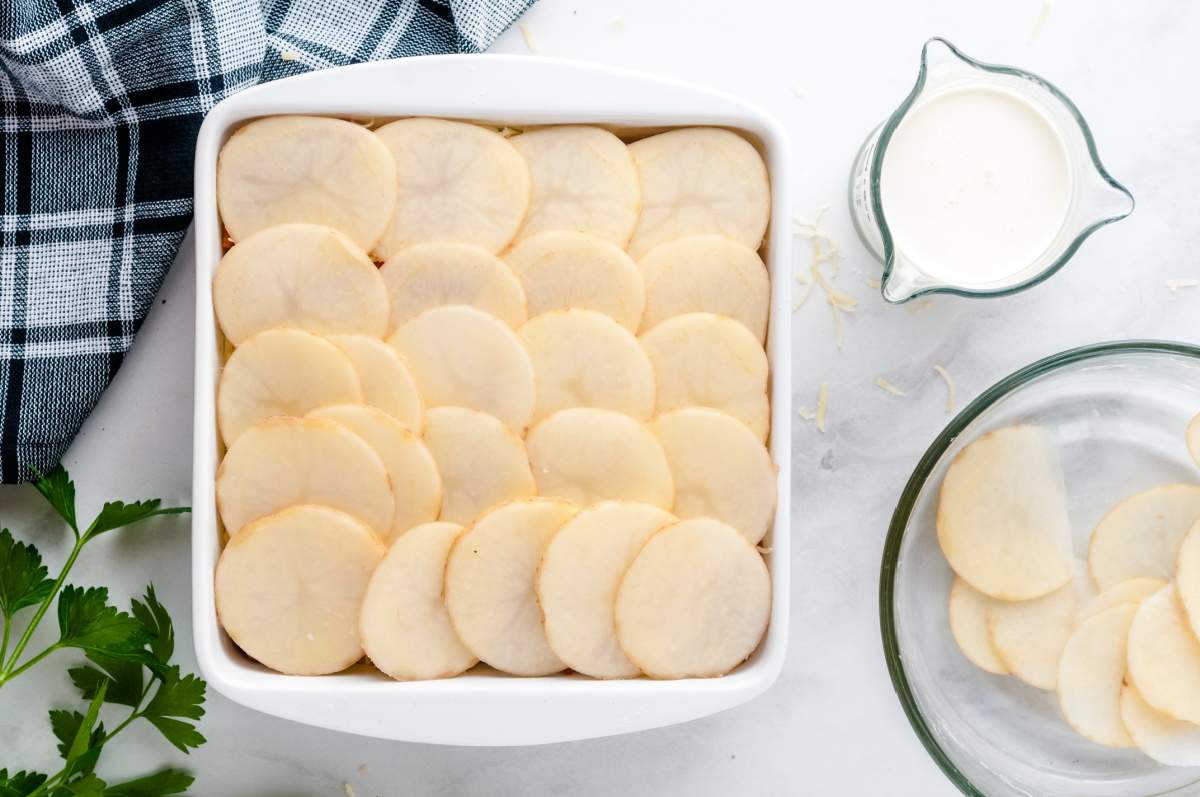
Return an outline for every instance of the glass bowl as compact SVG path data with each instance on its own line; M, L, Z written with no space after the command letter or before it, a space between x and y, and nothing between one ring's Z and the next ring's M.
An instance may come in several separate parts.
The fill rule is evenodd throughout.
M1102 747L1079 736L1061 717L1054 692L1044 692L1008 676L995 676L975 667L960 652L948 628L947 601L953 574L939 548L934 520L939 486L949 462L963 447L984 432L1015 423L1034 423L1047 429L1057 440L1064 466L1075 553L1083 558L1092 529L1105 512L1124 497L1157 484L1197 481L1197 469L1183 441L1186 425L1200 408L1200 348L1180 343L1130 341L1099 344L1063 352L1035 363L1003 379L966 407L933 442L908 480L891 521L883 556L880 583L880 616L885 657L895 691L918 738L947 777L966 795L993 797L1023 795L1042 797L1147 797L1151 795L1200 795L1200 769L1163 767L1137 751Z

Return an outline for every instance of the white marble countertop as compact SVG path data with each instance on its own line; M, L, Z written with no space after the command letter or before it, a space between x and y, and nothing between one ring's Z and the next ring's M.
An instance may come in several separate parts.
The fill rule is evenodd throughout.
M301 726L249 711L211 693L202 729L210 742L186 760L146 730L135 730L106 754L101 769L117 778L172 760L197 772L196 796L342 795L345 783L358 795L655 794L951 795L954 791L916 742L892 692L882 657L877 615L877 575L886 524L900 489L920 453L946 421L944 387L930 366L948 367L965 401L1017 367L1064 348L1110 338L1200 338L1200 289L1168 290L1169 279L1200 277L1200 106L1194 89L1200 5L1115 2L863 2L791 3L774 0L622 0L604 3L542 0L523 20L539 52L675 75L745 96L776 113L794 135L796 210L809 214L828 204L827 225L847 255L839 286L863 302L846 325L844 351L836 351L829 307L812 300L794 316L796 404L814 405L819 382L830 384L829 427L824 435L800 421L794 438L793 601L790 654L785 673L767 695L740 708L691 724L609 739L522 749L464 749L388 743ZM1050 78L1070 95L1091 123L1104 164L1138 199L1134 216L1093 236L1061 274L1025 295L981 302L941 298L904 307L885 306L866 283L879 272L853 236L844 200L850 159L863 137L899 103L914 81L921 42L940 34L980 59L1022 66ZM193 271L188 241L124 367L65 460L80 488L80 514L93 513L104 498L158 497L185 504L190 491ZM152 579L178 622L184 668L195 668L190 649L187 519L182 517L114 535L91 546L75 572L76 582L108 584L122 605ZM55 754L43 711L74 699L62 667L45 665L5 690L0 718L0 765L50 766ZM37 541L50 561L62 561L64 537L31 488L0 489L0 522ZM522 36L514 28L493 49L524 53ZM909 391L905 399L888 395L873 384L878 375ZM797 263L808 263L807 243L797 241Z

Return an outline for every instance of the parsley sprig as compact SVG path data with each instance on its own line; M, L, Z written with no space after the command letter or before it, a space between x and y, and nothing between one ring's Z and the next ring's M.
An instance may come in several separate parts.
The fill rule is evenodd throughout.
M110 604L107 588L70 586L65 580L85 546L102 534L155 516L188 512L187 507L163 507L158 499L126 503L118 501L106 503L91 524L80 530L76 515L74 485L61 465L39 479L34 485L73 532L76 541L57 577L52 579L35 546L17 540L7 529L0 529L0 688L59 650L80 650L87 662L68 670L68 676L87 703L86 711L50 710L49 719L64 765L56 774L0 769L0 797L156 797L181 794L194 782L191 775L172 768L111 786L94 772L103 747L139 718L151 724L173 745L186 754L206 741L195 725L204 712L205 682L171 663L175 641L172 620L150 584L141 600L133 599L127 613ZM24 656L34 632L53 605L57 609L58 639L34 655ZM101 717L105 706L129 709L110 731ZM16 615L30 607L37 607L12 646Z

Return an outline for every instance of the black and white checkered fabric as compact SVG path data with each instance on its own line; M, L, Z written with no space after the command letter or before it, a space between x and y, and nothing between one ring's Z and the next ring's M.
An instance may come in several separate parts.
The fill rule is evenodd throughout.
M59 460L120 365L176 253L190 221L193 149L201 118L221 99L253 84L332 65L421 54L482 51L535 0L0 0L0 482L28 481L31 466L43 470Z

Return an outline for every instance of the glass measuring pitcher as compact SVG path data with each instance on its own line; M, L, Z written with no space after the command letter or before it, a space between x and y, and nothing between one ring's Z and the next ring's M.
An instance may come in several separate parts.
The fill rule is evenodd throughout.
M932 38L923 47L917 83L899 108L867 138L854 160L849 189L851 216L860 239L884 267L881 291L886 301L900 303L931 292L983 297L1008 294L1035 285L1059 270L1092 232L1133 212L1133 195L1107 173L1099 159L1089 126L1071 101L1049 82L1022 70L973 61L944 39Z

